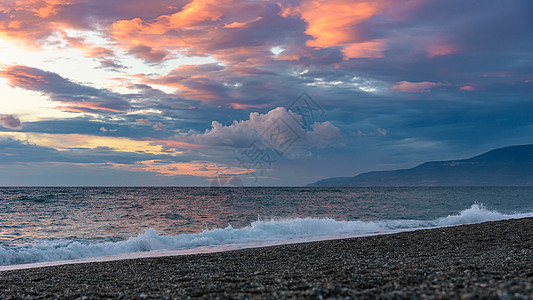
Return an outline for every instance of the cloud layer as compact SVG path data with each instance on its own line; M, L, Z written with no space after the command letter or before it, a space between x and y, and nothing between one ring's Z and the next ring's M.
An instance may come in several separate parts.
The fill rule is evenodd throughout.
M27 166L28 161L51 168L59 163L64 173L56 178L65 178L71 164L91 174L96 168L104 174L149 174L153 180L175 176L187 183L204 184L218 173L247 174L234 160L252 144L261 149L285 154L262 177L262 185L304 184L329 176L350 176L367 170L406 167L428 160L466 157L498 146L533 143L533 54L529 51L533 46L532 2L528 0L472 2L449 0L366 1L360 0L290 0L281 2L241 0L128 1L86 0L33 0L29 1L3 1L0 5L0 92L6 96L1 99L0 134L3 165L23 169L36 179L38 170ZM311 97L295 106L293 102L305 91ZM9 178L8 173L0 171L0 178Z

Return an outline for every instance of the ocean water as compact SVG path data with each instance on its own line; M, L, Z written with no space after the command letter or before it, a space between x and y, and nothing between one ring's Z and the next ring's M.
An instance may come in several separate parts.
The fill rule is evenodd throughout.
M192 188L67 187L55 188L49 187L0 187L0 266L107 256L128 253L175 250L189 250L189 254L202 247L208 246L226 250L228 245L269 242L282 243L296 239L300 241L334 236L379 234L407 230L476 223L480 222L533 216L533 188L502 187L494 188L319 188L254 188L250 187Z

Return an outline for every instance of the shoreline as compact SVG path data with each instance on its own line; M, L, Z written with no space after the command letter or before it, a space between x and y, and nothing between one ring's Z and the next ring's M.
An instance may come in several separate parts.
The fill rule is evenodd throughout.
M201 254L208 254L249 249L279 246L295 244L301 244L325 241L360 238L374 236L387 235L410 231L425 230L446 227L452 227L457 225L426 228L418 228L399 230L392 230L388 232L357 234L344 234L324 236L320 236L305 238L296 238L288 240L282 240L228 244L201 246L196 248L177 250L163 250L139 252L129 252L120 254L105 256L81 258L68 260L57 260L23 264L19 264L0 266L0 273L8 271L32 269L36 268L51 267L64 265L94 263L127 260L179 256L183 256Z
M370 298L381 297L456 297L471 296L494 297L533 297L533 218L525 218L402 232L390 234L310 242L189 255L144 258L62 265L0 272L0 298L73 298L85 296L89 298L127 298L226 297L248 298L253 297L356 297Z

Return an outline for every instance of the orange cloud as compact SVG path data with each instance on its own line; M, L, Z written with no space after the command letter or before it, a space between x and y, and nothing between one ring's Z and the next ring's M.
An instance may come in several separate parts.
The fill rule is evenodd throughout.
M67 27L75 27L77 26L67 25L71 22L62 19L57 16L64 7L72 4L78 2L77 0L30 0L26 1L14 1L2 7L1 12L9 18L0 19L0 37L10 40L14 40L20 42L26 46L37 47L48 36L62 28Z
M280 14L285 17L299 15L308 25L305 33L313 37L313 39L306 42L306 46L320 48L335 47L339 46L343 48L342 52L346 58L360 58L364 57L369 58L383 57L382 51L386 48L384 41L372 40L368 40L357 31L357 25L369 20L374 16L381 13L387 6L389 1L384 0L374 1L334 0L329 1L321 0L309 0L304 2L299 6L294 8L282 6Z
M169 15L163 15L151 20L146 21L139 18L117 21L111 25L111 36L124 44L127 48L144 47L148 45L156 52L170 49L179 50L186 50L200 54L206 54L209 44L222 29L237 29L262 19L260 16L251 20L243 11L250 10L258 10L253 8L257 6L263 6L263 4L250 2L242 0L193 0L176 13ZM242 11L245 17L237 17L233 11Z
M383 15L390 20L419 4L420 0L402 1L401 5L391 0L303 0L296 5L279 4L280 11L268 1L230 0L190 0L174 2L169 0L152 2L130 0L126 6L113 2L100 1L87 9L88 0L29 0L19 1L4 5L2 13L8 17L0 21L0 36L38 46L49 37L67 42L69 46L80 49L87 57L99 58L104 66L119 67L111 58L116 54L108 48L92 44L87 40L55 34L73 29L95 30L94 25L103 29L101 33L107 34L130 54L149 61L160 61L173 57L178 53L189 55L212 55L230 67L237 65L259 67L273 60L305 60L313 51L307 47L319 49L332 47L341 50L345 59L356 58L381 58L388 47L388 40L369 36L361 29L361 25L370 21L376 16ZM299 32L290 27L280 35L276 34L288 21L280 18L297 17L308 24L304 32ZM287 44L286 52L275 58L269 50L281 40ZM292 45L290 41L300 39L303 33L311 37L304 46ZM448 50L441 48L428 50L431 55L445 55ZM275 33L268 32L267 22Z
M256 171L248 169L233 167L223 164L207 161L175 162L170 162L151 160L139 162L136 165L112 164L115 168L125 169L133 171L145 171L154 172L164 176L171 176L184 175L205 177L209 177L213 178L222 175L232 175L247 174Z
M308 27L305 33L314 37L314 40L307 41L307 45L311 47L328 47L351 43L357 40L357 36L353 29L353 26L368 20L379 12L384 4L382 1L368 2L359 2L340 0L335 1L315 1L307 2L300 8L302 19L308 23Z
M351 44L345 47L341 50L343 53L345 58L380 58L384 57L383 51L387 49L385 41L381 40L374 40L369 42L355 43Z
M19 66L15 65L16 66L10 66L0 69L0 73L2 77L6 78L12 87L19 86L25 86L36 82L45 84L50 82L46 78L46 77L41 75L35 74L28 72L24 69L16 68Z
M112 36L119 40L123 40L124 37L129 37L137 35L160 35L166 33L170 30L193 26L209 27L209 21L215 21L219 20L235 1L231 0L194 0L183 7L179 12L169 15L163 15L151 21L145 21L138 18L130 20L123 20L113 23L111 27L112 32ZM139 41L132 41L133 44Z
M89 111L85 108L76 107L68 106L57 106L53 108L64 112L79 113L86 113Z
M113 22L130 16L161 15L177 8L168 6L170 2L177 3L171 0L152 1L136 0L128 0L126 5L118 1L59 0L9 0L0 2L0 38L12 41L24 46L39 49L43 44L50 43L57 46L57 40L63 38L62 33L69 29L80 30L95 30L95 27L104 28ZM88 50L89 56L93 57L96 53L91 54ZM90 48L86 44L84 48ZM70 46L74 46L67 41Z
M279 21L286 22L280 18L273 20L272 13L277 9L265 1L233 0L193 0L172 14L167 14L151 19L138 18L127 20L116 21L110 27L110 36L118 41L118 45L128 50L129 53L149 61L161 61L172 57L177 53L193 56L212 56L226 65L231 71L248 70L262 66L276 59L269 50L277 44L280 37L276 28L269 32L269 27L279 26ZM290 29L283 35L289 35L293 34ZM269 21L262 22L267 16ZM186 90L183 86L179 86L181 90Z
M268 104L249 104L239 103L233 102L235 103L230 103L230 106L235 109L241 109L258 108L264 108L270 105Z
M72 37L68 35L64 30L61 33L62 38L67 42L69 46L78 49L87 57L111 57L115 55L113 51L107 48L100 46L94 46L86 42L84 38L78 37Z
M234 22L230 24L225 25L224 28L240 28L263 19L262 17L258 17L254 19L246 22Z
M464 86L460 87L460 90L465 91L474 91L475 89L474 87L470 86Z
M40 7L35 9L34 10L36 15L41 18L47 18L49 17L57 14L60 6L64 5L68 5L73 3L73 1L67 0L45 0L43 1L34 1L36 2L40 2L44 5Z
M125 110L115 109L103 106L80 102L71 102L62 104L74 104L73 106L69 105L57 106L53 108L56 109L66 112L79 113L99 113L98 111L100 110L114 112L125 112Z

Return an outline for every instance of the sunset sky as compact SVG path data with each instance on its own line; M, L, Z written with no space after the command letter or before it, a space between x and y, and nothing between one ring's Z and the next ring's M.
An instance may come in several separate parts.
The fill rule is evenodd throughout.
M223 186L235 174L246 185L304 185L326 177L351 176L367 171L412 167L425 161L464 158L498 147L533 143L533 2L528 0L495 1L421 0L389 1L330 0L271 1L239 0L151 0L0 0L0 185L209 185L218 178Z

